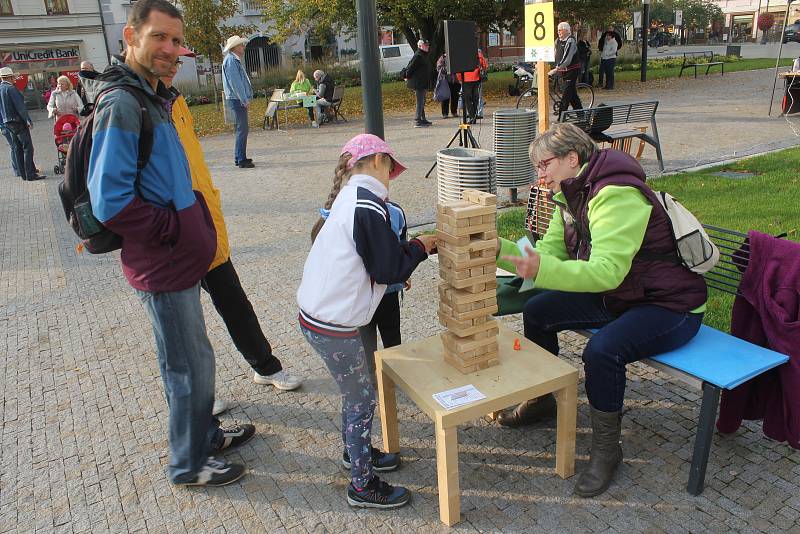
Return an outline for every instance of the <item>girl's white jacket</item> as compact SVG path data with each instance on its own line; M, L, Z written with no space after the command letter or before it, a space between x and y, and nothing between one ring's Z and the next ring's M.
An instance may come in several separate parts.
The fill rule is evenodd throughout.
M385 292L387 285L406 281L420 262L428 257L420 240L400 242L391 227L390 218L385 202L388 191L380 181L368 175L353 175L333 203L330 214L312 246L304 266L303 277L297 293L301 324L316 331L330 335L342 334L369 323Z

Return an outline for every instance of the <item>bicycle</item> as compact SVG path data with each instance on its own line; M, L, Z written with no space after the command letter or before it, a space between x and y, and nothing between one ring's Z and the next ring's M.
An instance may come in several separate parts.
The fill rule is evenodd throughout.
M524 66L518 65L514 73L517 80L517 84L524 84L530 81L531 86L520 94L516 103L516 108L534 109L538 110L538 89L535 85L536 81L535 71L530 70ZM563 94L564 82L561 76L549 77L550 94L554 114L559 115L561 111L561 99ZM576 90L584 108L590 108L593 106L595 97L593 88L589 84L581 83L576 83Z

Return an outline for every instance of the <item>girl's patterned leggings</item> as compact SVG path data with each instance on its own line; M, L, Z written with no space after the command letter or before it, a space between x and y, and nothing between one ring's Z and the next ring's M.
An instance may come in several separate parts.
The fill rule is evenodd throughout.
M353 485L357 488L363 488L373 477L371 457L371 431L376 401L375 389L369 371L361 338L356 330L353 337L332 337L309 330L301 325L301 329L307 341L322 358L340 388L342 399L342 436L348 454L351 460L351 475Z

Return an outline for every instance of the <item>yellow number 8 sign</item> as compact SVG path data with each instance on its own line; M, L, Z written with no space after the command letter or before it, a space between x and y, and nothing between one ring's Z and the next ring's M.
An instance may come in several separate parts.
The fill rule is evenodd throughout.
M555 37L553 2L536 3L532 0L525 0L525 61L554 61L554 41Z

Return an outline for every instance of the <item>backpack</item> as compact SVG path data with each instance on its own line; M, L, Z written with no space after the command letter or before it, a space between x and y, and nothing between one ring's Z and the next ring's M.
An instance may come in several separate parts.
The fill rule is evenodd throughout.
M653 192L668 216L677 247L677 252L681 263L690 270L699 274L703 274L711 270L719 261L720 253L718 248L710 239L702 225L694 215L673 197L667 193L658 191Z
M73 138L67 151L64 180L59 185L59 194L66 218L75 233L82 240L78 250L82 247L94 254L101 254L120 249L122 245L122 237L103 226L93 213L87 183L88 182L89 162L92 150L94 116L94 108L79 131ZM100 93L94 102L98 102L101 96L110 91L117 89L125 90L136 98L141 110L141 127L139 141L137 163L137 172L134 184L134 193L140 196L139 186L142 169L146 166L152 152L153 140L153 122L147 110L146 95L142 90L126 85L121 85L106 90Z

